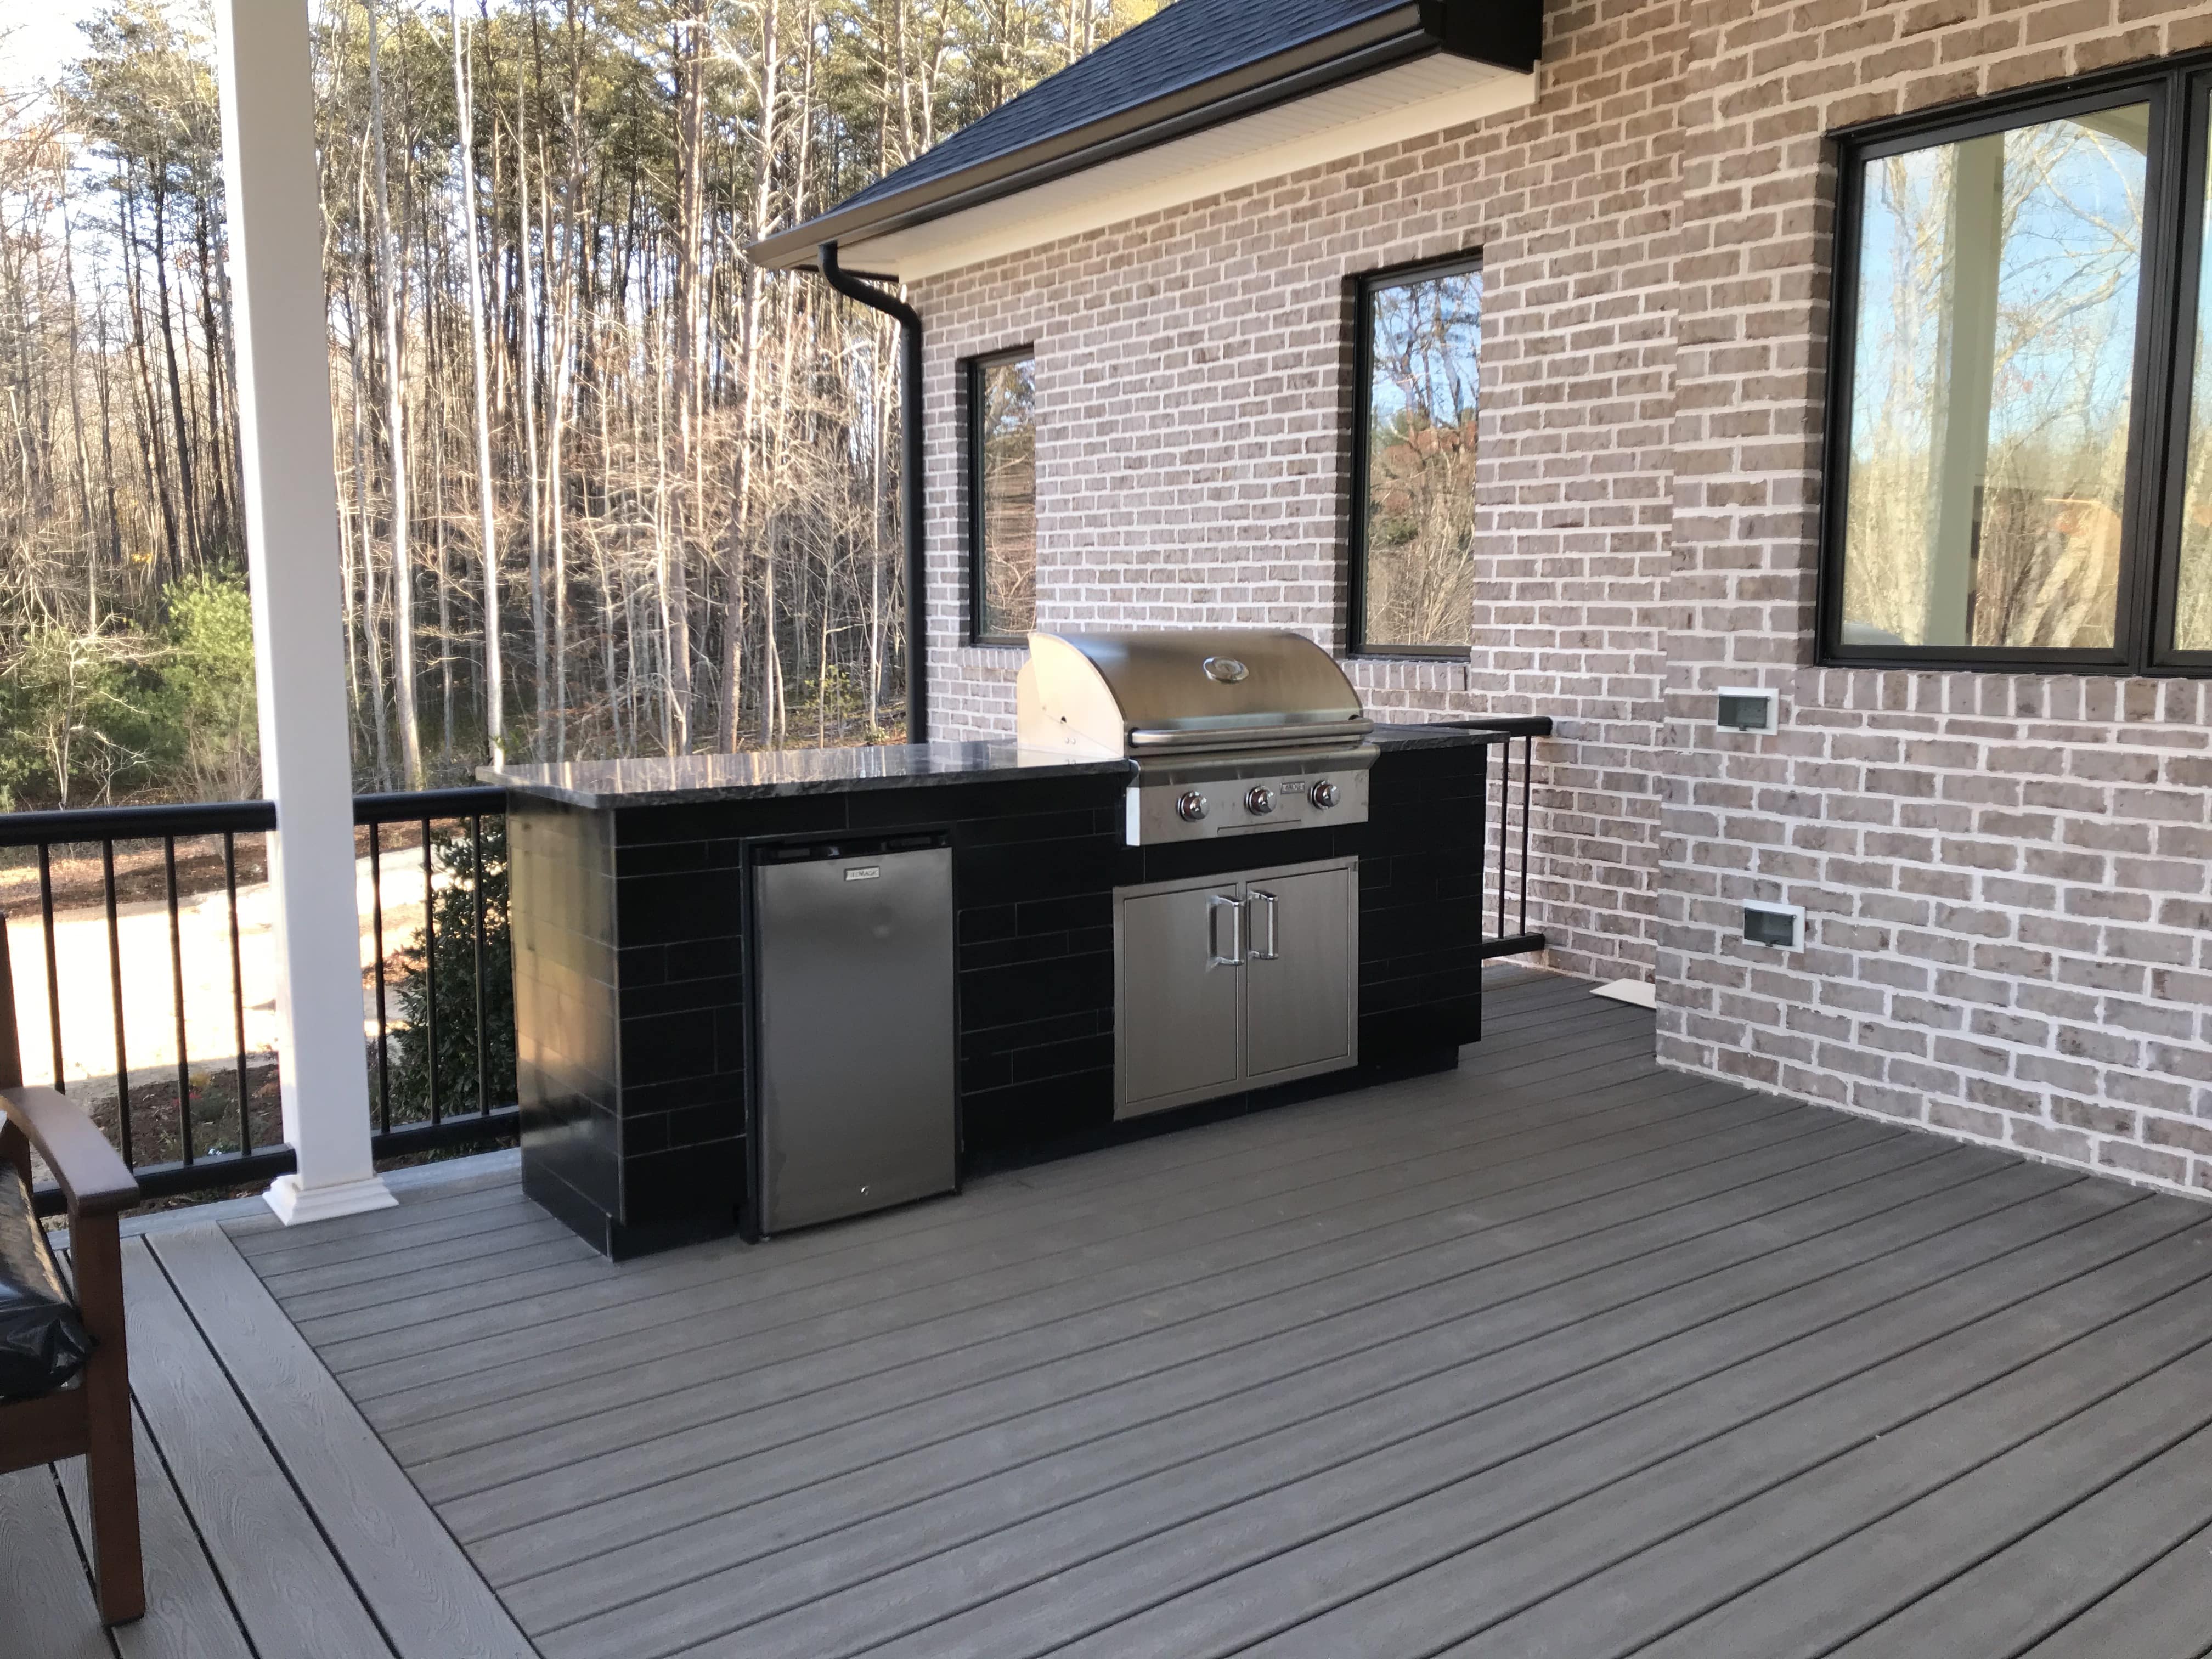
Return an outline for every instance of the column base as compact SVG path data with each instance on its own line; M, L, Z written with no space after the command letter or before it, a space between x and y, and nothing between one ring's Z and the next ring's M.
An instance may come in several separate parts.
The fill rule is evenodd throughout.
M351 1182L309 1188L302 1187L296 1173L276 1177L264 1194L264 1200L283 1223L289 1225L392 1207L398 1202L380 1176L373 1175Z

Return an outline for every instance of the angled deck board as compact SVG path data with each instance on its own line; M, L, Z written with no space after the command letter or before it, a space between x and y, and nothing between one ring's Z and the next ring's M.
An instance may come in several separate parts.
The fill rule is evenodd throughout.
M163 1235L152 1246L216 1353L249 1405L259 1430L401 1659L531 1659L532 1649L244 1260L219 1230L211 1228Z
M380 1659L392 1651L219 1364L143 1238L125 1246L127 1316L133 1352L132 1388L149 1430L161 1446L192 1522L259 1653L340 1654Z

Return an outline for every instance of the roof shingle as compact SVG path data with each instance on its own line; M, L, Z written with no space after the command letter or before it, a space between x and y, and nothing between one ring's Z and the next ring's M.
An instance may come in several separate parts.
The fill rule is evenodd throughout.
M1019 150L1403 6L1406 0L1176 0L1154 15L946 138L905 166L848 198L842 207L850 208L884 198Z

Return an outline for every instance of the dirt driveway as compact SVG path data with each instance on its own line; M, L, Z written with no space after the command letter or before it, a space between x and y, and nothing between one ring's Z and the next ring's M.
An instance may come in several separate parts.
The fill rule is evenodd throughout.
M62 1071L72 1093L112 1094L117 1070L117 1022L111 990L111 960L120 961L124 1055L133 1079L176 1072L179 1048L174 977L167 903L154 900L119 905L112 958L104 908L75 908L57 913L54 944L61 1009ZM180 900L178 936L183 970L184 1051L193 1068L234 1065L240 1038L234 1005L228 897L219 889ZM264 880L238 888L238 980L243 989L245 1048L250 1061L273 1057L276 1048L274 891ZM45 941L38 912L27 907L7 920L25 1073L31 1081L50 1081L52 1066ZM423 878L419 858L386 855L380 872L386 957L411 942L424 919ZM356 866L365 1037L376 1030L370 868L365 857ZM387 984L388 1014L398 1014Z

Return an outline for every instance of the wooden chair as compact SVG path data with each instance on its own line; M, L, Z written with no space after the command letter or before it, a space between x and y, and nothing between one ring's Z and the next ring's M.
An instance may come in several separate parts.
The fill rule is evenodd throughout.
M32 1237L12 1239L16 1260L34 1250L52 1261L28 1206L33 1149L52 1173L67 1202L76 1313L93 1348L73 1383L0 1405L0 1474L82 1455L86 1459L96 1589L100 1614L110 1626L141 1617L145 1606L128 1371L119 1232L120 1214L138 1201L138 1186L116 1151L84 1114L58 1091L23 1085L3 915L0 915L0 1182L21 1182L23 1202L0 1204L0 1227L28 1227Z

